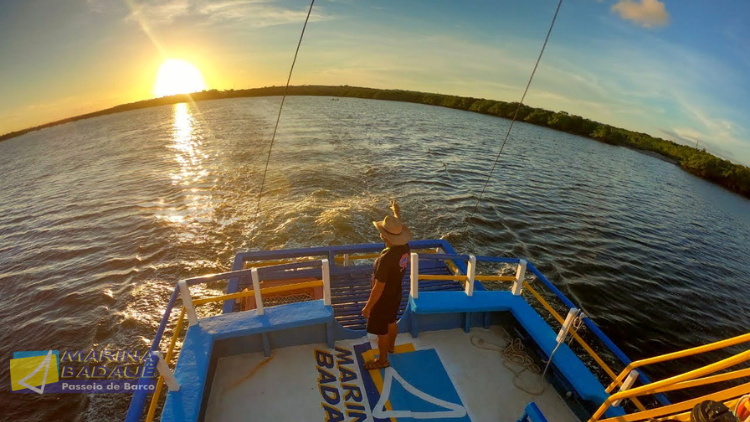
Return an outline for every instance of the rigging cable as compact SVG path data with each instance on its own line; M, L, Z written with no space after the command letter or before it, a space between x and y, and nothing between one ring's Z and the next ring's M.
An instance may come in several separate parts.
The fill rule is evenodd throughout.
M261 203L268 167L269 166L272 149L279 124L285 100L288 90L293 71L301 45L305 31L315 0L311 0L309 8L301 33L291 66L279 109L272 137L270 144L260 189L258 194L256 214L253 225L255 227L261 211Z
M557 7L544 42L524 92L519 103L500 149L496 157L492 167L483 186L482 190L475 204L474 210L471 214L475 213L482 198L488 183L495 169L499 159L507 142L514 123L515 122L524 100L526 96L544 52L549 39L557 17L563 0L559 0Z

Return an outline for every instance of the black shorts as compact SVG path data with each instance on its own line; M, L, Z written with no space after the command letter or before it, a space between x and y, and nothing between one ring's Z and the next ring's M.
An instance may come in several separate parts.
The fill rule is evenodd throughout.
M367 321L366 332L379 335L384 335L388 333L388 325L397 321L397 317L400 306L401 298L399 297L389 298L381 297L371 310L370 317Z

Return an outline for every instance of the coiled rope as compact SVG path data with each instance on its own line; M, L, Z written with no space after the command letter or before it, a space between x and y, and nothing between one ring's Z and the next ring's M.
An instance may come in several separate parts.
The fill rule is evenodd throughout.
M539 396L544 392L545 388L544 379L554 356L558 349L565 341L565 338L571 331L576 333L583 323L580 312L571 325L566 331L562 341L557 344L550 354L549 359L545 361L545 366L543 371L525 350L524 344L521 338L513 338L503 327L499 327L501 331L501 336L507 343L503 345L499 345L491 343L478 336L472 336L470 340L473 346L480 349L495 351L500 353L503 359L503 366L514 374L513 383L516 388L532 396ZM528 389L517 382L521 377L524 372L528 372L539 375L539 390L534 390Z
M525 89L506 134L500 149L496 157L478 198L475 204L474 211L475 213L478 208L478 206L484 194L489 181L496 167L500 157L509 138L510 134L531 84L544 52L549 39L557 17L562 4L563 0L559 0L557 7L552 20L544 42L529 79Z
M291 66L279 109L272 137L269 147L267 158L263 174L260 190L258 194L256 215L254 221L253 226L256 227L257 221L261 211L261 202L271 154L282 112L294 68L304 35L305 31L315 0L311 0L309 8L301 33Z

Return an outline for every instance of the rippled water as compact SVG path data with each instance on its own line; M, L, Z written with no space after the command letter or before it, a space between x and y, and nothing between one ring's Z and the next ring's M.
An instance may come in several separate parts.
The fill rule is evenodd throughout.
M273 152L260 219L255 222L256 199L279 98L233 99L144 109L61 125L0 143L0 350L6 362L18 350L117 348L146 348L152 339L174 283L184 277L227 270L236 251L379 241L370 221L383 217L390 197L399 197L405 219L418 238L447 238L460 252L517 256L529 259L576 302L634 359L750 331L750 311L744 294L750 283L750 201L694 177L672 165L629 150L530 125L517 124L483 200L474 215L474 204L509 122L502 119L438 107L381 101L295 97L288 99ZM8 364L0 366L1 408L7 420L122 420L129 395L10 395Z

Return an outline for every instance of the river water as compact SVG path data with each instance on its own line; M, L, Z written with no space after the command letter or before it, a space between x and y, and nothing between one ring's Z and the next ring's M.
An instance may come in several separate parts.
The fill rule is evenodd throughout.
M591 317L632 358L645 357L750 331L750 312L746 292L750 284L750 202L660 160L626 149L522 123L516 125L476 213L473 206L509 124L508 120L440 107L372 100L296 97L288 98L271 158L260 218L256 219L257 196L280 97L208 101L131 111L61 125L0 143L0 354L7 363L15 350L145 349L151 341L175 281L185 277L229 270L234 254L240 250L302 247L379 241L370 221L384 217L390 197L398 197L404 218L419 239L446 237L460 253L527 257ZM0 366L3 419L18 421L80 420L101 421L122 420L129 395L19 395L9 393L8 363ZM222 286L209 286L216 294Z

